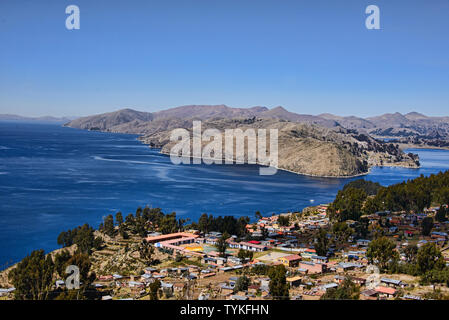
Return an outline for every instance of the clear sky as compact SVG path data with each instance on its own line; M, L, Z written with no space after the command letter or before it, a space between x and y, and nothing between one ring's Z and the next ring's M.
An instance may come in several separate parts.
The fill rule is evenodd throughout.
M234 107L266 106L270 108L281 105L293 112L312 114L327 112L342 115L370 116L388 112L404 112L416 111L431 115L449 115L449 0L386 0L221 0L127 0L0 0L0 112L32 116L44 115L65 116L78 116L111 111L126 107L144 111L154 111L181 105L196 104L224 104ZM380 8L381 30L366 30L365 25L365 8L372 3ZM79 5L81 15L81 30L67 30L65 8L71 4Z

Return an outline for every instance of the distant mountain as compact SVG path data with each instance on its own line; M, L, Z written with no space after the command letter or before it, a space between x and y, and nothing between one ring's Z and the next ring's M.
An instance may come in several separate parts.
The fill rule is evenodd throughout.
M270 109L260 106L249 108L234 108L223 105L188 105L151 113L147 112L141 112L130 109L124 109L114 112L80 118L68 123L67 126L83 129L144 134L154 131L156 127L160 130L174 122L174 120L182 121L192 119L204 120L219 119L237 119L246 118L275 119L282 121L286 121L311 124L329 128L341 127L354 130L381 138L386 137L390 138L407 139L414 138L423 140L436 139L441 139L449 141L449 117L429 117L416 112L411 112L404 115L400 113L390 113L374 117L364 118L352 116L345 117L329 114L312 115L293 113L280 106Z
M338 123L332 119L327 119L322 117L310 115L300 114L295 113L287 111L284 107L279 106L269 110L268 110L259 115L258 117L266 119L275 119L284 120L292 122L304 123L313 124L319 125L325 127L334 127L338 126Z
M71 121L75 119L75 117L54 117L50 116L34 117L26 117L17 115L9 114L0 114L0 120L7 121L32 121L53 122L60 122L65 123Z
M66 124L66 126L82 129L92 130L107 131L111 128L115 126L134 121L141 122L145 122L153 120L153 114L146 112L141 112L130 109L124 109L113 112L90 116L78 118Z
M166 119L171 118L184 119L195 118L200 120L204 120L217 118L244 118L258 116L269 110L268 108L264 107L240 108L232 108L225 105L190 105L186 106L182 106L169 109L153 113L154 119Z
M135 133L138 126L141 133L150 130L156 123L160 125L168 120L179 120L196 119L200 120L223 119L240 119L249 118L274 119L302 123L314 124L326 127L335 127L339 124L335 121L316 116L299 114L290 112L280 106L272 109L258 106L250 108L234 108L223 105L189 105L169 109L152 113L144 112L140 112L130 109L124 109L114 112L79 118L67 124L67 126L76 128L94 130Z

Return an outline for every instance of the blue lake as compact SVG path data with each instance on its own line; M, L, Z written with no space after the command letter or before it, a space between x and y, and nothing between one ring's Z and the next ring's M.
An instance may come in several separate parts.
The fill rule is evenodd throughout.
M309 205L330 202L342 186L355 178L341 179L308 177L282 171L272 176L260 176L258 167L253 165L172 165L169 157L162 155L139 142L137 136L85 131L62 127L54 124L11 122L0 122L0 270L10 263L18 261L33 250L42 248L47 251L57 248L56 237L62 231L87 223L97 228L103 217L120 210L125 215L134 211L139 206L161 207L167 213L175 211L179 217L196 219L204 212L215 215L253 216L256 210L265 215L301 209ZM449 151L435 150L409 150L420 155L422 168L418 169L392 168L375 168L364 178L387 185L408 179L449 169Z

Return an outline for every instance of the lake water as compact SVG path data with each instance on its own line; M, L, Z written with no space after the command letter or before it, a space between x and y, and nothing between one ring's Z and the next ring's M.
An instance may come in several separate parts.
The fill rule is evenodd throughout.
M331 202L342 185L355 178L341 179L308 177L282 171L273 176L260 176L257 165L173 165L168 157L160 154L135 140L138 136L85 131L63 127L53 124L10 122L0 122L0 271L9 263L18 261L33 250L42 248L47 251L57 248L56 238L61 231L88 223L96 228L105 216L120 210L125 215L134 211L139 206L161 207L167 213L175 211L179 217L196 219L204 212L215 215L253 216L256 210L265 215L301 209L310 205L313 198L315 204ZM390 168L374 168L365 178L387 185L408 179L449 169L449 151L431 150L410 150L420 154L422 169Z

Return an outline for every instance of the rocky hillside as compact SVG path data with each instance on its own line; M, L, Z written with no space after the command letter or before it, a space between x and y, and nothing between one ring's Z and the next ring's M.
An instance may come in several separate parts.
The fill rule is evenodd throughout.
M278 142L279 158L278 168L301 174L316 176L341 177L352 176L367 173L372 166L401 166L415 168L419 167L419 161L417 156L410 154L405 154L396 146L380 142L366 135L360 135L344 128L332 129L306 124L300 124L292 122L254 118L248 119L211 120L202 123L202 129L215 128L222 132L226 129L234 129L238 128L244 131L249 128L260 129L278 129ZM161 148L161 153L170 154L175 142L170 141L171 129L143 135L140 140L151 146ZM192 133L192 122L183 127ZM245 157L247 157L247 146L245 146ZM203 142L204 147L208 142Z
M328 115L314 116L294 114L280 107L269 110L263 107L255 107L247 109L233 108L222 105L218 106L186 106L153 113L138 112L130 109L126 109L115 112L77 119L65 125L82 129L124 133L140 134L142 141L152 147L161 148L163 153L169 154L171 149L170 135L172 130L178 128L192 129L192 120L203 120L203 130L210 128L215 128L224 132L225 129L238 128L245 130L249 128L261 128L266 129L275 128L279 130L279 168L302 174L317 176L329 176L333 177L352 176L367 173L371 166L392 166L419 167L419 162L417 156L403 153L396 145L385 143L374 139L367 133L361 133L357 130L344 128L340 123L344 118ZM352 117L352 128L364 125L368 130L374 128L367 119L362 121Z

